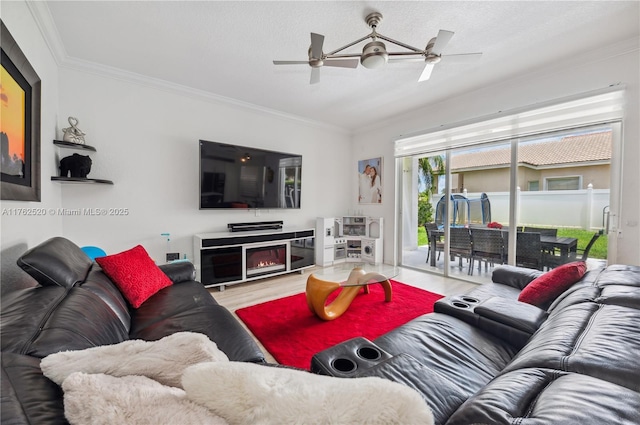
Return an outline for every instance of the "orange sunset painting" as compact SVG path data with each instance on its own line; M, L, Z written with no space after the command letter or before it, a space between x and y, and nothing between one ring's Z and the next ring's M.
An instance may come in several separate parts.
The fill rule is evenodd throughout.
M23 177L24 173L25 143L25 92L7 70L2 65L0 77L0 98L1 102L0 109L1 172L4 174Z

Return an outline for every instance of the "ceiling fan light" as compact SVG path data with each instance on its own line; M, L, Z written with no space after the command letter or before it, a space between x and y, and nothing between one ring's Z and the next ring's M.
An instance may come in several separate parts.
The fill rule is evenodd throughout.
M425 62L428 64L434 65L440 62L441 61L441 57L442 56L430 54L432 55L428 55L425 59Z
M309 63L309 65L313 68L318 68L323 66L324 65L324 61L321 59L310 58Z
M380 68L386 64L388 60L388 54L385 46L383 42L377 41L371 41L364 46L360 62L365 68L372 69Z

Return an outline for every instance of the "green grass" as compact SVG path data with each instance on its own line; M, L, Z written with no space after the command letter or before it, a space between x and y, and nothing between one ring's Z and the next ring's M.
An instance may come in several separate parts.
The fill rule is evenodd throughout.
M558 237L570 237L578 239L578 249L584 249L595 232L581 229L569 228L558 228ZM589 258L606 259L607 257L607 235L601 235L592 247L589 253ZM425 228L421 226L418 229L418 246L427 245L427 240Z
M595 231L571 228L558 228L558 237L570 237L578 239L578 249L584 249L591 239ZM596 241L589 252L589 258L606 259L607 257L607 235L603 233Z
M424 226L420 226L418 229L418 246L426 245L428 244L426 232Z

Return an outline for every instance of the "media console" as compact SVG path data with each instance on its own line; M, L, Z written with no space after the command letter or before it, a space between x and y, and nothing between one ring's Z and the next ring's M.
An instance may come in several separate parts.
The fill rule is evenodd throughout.
M224 232L199 234L194 235L194 263L198 280L203 283L205 287L218 287L222 292L224 286L297 271L301 272L305 269L315 265L315 229L283 228L279 230L264 230L235 233Z

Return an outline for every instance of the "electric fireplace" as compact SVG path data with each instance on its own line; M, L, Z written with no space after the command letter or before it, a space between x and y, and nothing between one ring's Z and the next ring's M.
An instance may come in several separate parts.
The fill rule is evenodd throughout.
M228 285L249 281L296 271L302 273L304 269L311 267L315 264L315 258L314 229L293 230L284 228L276 229L270 227L265 230L252 229L251 231L202 234L194 236L194 265L196 269L196 278L206 287L217 287L222 291ZM264 223L245 223L253 226ZM271 225L273 222L263 222Z
M247 278L257 276L264 274L269 274L274 272L287 270L287 244L279 244L274 245L246 248L246 274Z

